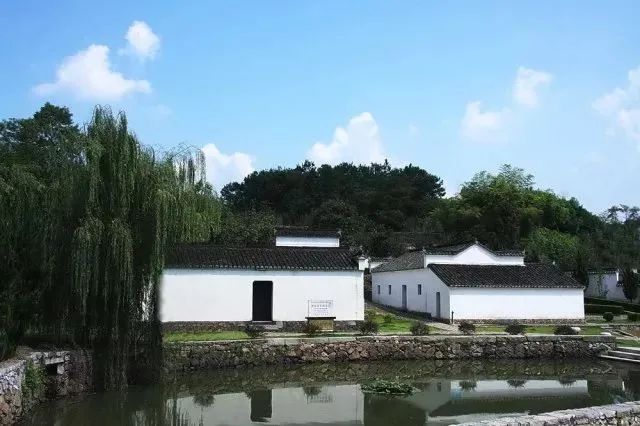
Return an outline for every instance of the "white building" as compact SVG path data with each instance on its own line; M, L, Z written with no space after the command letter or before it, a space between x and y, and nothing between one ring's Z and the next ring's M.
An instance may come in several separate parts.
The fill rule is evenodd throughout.
M616 268L610 268L606 269L588 271L588 285L585 291L585 295L589 297L601 298L611 300L615 300L629 302L623 292L622 271Z
M171 250L167 258L162 280L161 303L161 318L164 323L229 323L220 326L249 322L268 322L281 323L286 328L298 326L309 318L332 318L337 322L352 322L364 319L363 272L358 269L357 259L345 248L339 247L339 234L335 232L330 233L289 229L276 233L276 246L255 248L235 248L198 244L180 245Z
M524 253L515 251L492 251L476 242L407 253L372 270L372 298L374 302L399 309L424 313L431 317L446 320L512 320L584 320L583 286L553 266L544 264L524 264Z

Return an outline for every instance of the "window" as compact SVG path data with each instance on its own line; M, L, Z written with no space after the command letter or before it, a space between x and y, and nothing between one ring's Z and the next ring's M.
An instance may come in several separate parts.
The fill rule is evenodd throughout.
M422 293L422 285L420 284L419 283L417 289L418 295L421 295Z
M388 294L391 295L392 290L392 286L390 285L388 285Z
M377 294L380 295L381 293L381 286L379 285L377 285Z

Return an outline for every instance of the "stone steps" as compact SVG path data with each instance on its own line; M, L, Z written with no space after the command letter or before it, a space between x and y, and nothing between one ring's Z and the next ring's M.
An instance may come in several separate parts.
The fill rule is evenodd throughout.
M615 361L631 363L640 364L640 360L629 359L627 358L622 358L613 356L605 355L600 355L600 359L612 360Z
M602 359L613 360L623 362L640 364L640 348L626 347L619 347L615 350L611 350L599 356Z

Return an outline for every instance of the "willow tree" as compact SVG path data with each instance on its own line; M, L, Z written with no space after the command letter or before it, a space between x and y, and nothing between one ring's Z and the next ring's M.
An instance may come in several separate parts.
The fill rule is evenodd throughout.
M81 192L86 193L85 214L73 235L71 262L71 278L73 293L73 322L77 340L92 345L97 369L97 386L104 388L122 388L138 373L157 373L161 365L161 334L158 308L160 279L166 247L176 241L197 239L205 228L216 226L219 219L217 201L204 181L202 154L193 155L185 152L157 158L153 151L143 147L129 130L125 114L113 115L109 109L97 108L86 130L88 140L87 159L88 175Z

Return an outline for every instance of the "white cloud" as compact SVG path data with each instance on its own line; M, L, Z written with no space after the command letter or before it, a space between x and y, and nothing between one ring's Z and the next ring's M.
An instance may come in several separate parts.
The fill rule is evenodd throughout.
M128 43L126 48L121 50L121 53L132 55L137 57L142 60L153 59L159 50L160 48L160 38L153 31L149 25L142 21L134 21L129 28L125 37Z
M542 86L547 85L553 80L553 75L547 72L535 70L521 66L518 69L513 89L513 99L516 104L527 107L536 107L539 103L539 98L538 91Z
M536 107L539 103L539 97L538 90L552 81L553 77L550 73L522 67L518 68L513 86L513 105L497 110L483 109L482 102L478 100L467 103L464 116L461 121L461 134L463 138L479 142L493 142L503 140L507 137L507 130L522 109L517 107Z
M461 130L462 136L470 140L481 142L495 141L500 138L505 127L506 119L510 111L506 110L498 111L483 110L481 101L474 101L467 104L464 116L461 125Z
M109 58L109 47L102 45L92 44L86 49L64 59L56 71L56 80L51 83L44 83L36 86L32 89L37 95L45 96L61 92L68 92L80 99L100 101L115 101L133 93L151 93L151 84L146 80L135 80L125 78L122 74L111 69Z
M250 155L239 152L235 152L231 154L222 153L215 144L211 143L206 145L202 148L206 162L206 169L207 179L214 187L219 192L225 184L235 181L242 181L246 176L254 171L253 159Z
M340 127L336 128L333 138L329 143L316 142L307 153L308 158L318 164L327 164L334 165L343 162L353 162L359 164L368 164L372 162L382 162L386 157L385 152L377 124L371 113L364 112L350 119L346 128Z
M640 150L640 67L639 67L628 72L627 83L624 88L616 88L597 99L592 103L592 107L605 118L609 120L610 127L606 133L613 135L621 133L625 137L638 143L638 147Z

